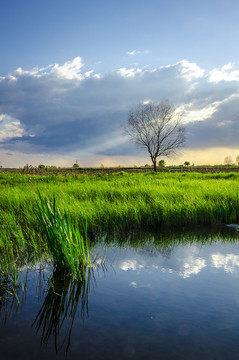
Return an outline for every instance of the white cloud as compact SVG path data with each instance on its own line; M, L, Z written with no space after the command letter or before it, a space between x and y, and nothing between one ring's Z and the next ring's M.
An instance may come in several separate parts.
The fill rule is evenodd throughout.
M139 263L138 263L136 259L126 259L119 263L119 268L124 271L133 270L133 271L144 268L144 265Z
M77 57L70 61L67 62L61 66L57 64L52 68L51 72L56 74L58 76L67 79L71 80L76 79L81 80L83 79L83 75L80 72L83 66L82 60L81 57Z
M141 272L149 274L152 278L158 277L158 271L173 277L178 276L184 279L200 274L202 270L207 268L212 272L212 268L221 269L227 273L234 273L238 272L239 266L239 255L235 255L235 244L229 243L223 243L220 241L216 241L209 245L201 246L200 244L194 243L190 245L183 245L173 246L167 250L153 247L154 246L145 246L145 248L127 251L127 258L124 250L119 252L113 264L113 266L125 271L134 271L136 276ZM129 285L136 288L138 285L135 278Z
M144 100L142 103L145 105L149 104L153 101L151 100L147 99L149 100Z
M22 128L19 120L14 119L7 115L1 114L0 117L0 141L2 141L13 138L21 138L24 134L24 129Z
M218 69L213 69L209 74L209 82L216 83L218 83L222 81L230 82L233 81L239 81L239 70L232 70L234 66L234 64L230 62L229 63L223 66L222 68Z
M199 67L196 63L192 63L185 60L183 60L177 63L181 68L181 73L184 78L189 81L193 81L191 80L196 79L202 78L205 72L204 70Z
M94 70L89 70L91 71L85 72L84 76L87 78L91 76L93 74Z
M193 103L185 104L180 107L177 109L179 113L182 112L183 114L184 123L198 121L202 121L207 119L209 118L216 112L220 102L217 101L210 104L199 109L195 109L195 107Z
M137 50L132 50L134 51L128 51L127 54L131 56L135 55L136 51Z
M128 78L134 78L136 75L141 74L142 74L143 70L141 69L137 69L133 68L127 69L124 67L122 68L120 68L117 70L117 74L123 77Z
M197 258L193 258L195 257L191 256L187 258L183 265L183 268L180 272L179 270L179 275L184 278L187 278L191 276L191 275L195 275L199 273L206 265L205 259L199 257Z
M147 251L141 254L139 253L133 253L131 257L118 261L118 266L121 270L126 271L132 270L137 272L142 270L153 271L161 270L162 272L172 274L177 274L181 277L185 279L192 276L200 273L202 269L206 267L206 260L203 256L199 256L199 248L196 246L185 247L183 246L175 249L175 254L173 251L168 258L162 256L161 252L155 252L155 256L152 260L152 257L148 257ZM130 284L133 286L133 283Z
M40 77L49 73L49 69L50 70L55 66L53 65L49 65L49 66L41 68L40 68L37 66L30 70L24 70L20 67L18 68L14 71L13 75L11 75L9 76L13 78L13 80L18 80L16 79L20 76L25 76Z
M99 73L96 74L95 75L94 73L93 78L100 79L102 78L102 75Z
M226 273L234 273L238 270L239 264L239 255L231 254L227 254L215 253L217 254L212 254L211 258L212 260L212 266L216 267L217 268L223 268Z
M150 51L147 49L145 50L137 50L127 51L127 55L133 56L137 54L149 54Z
M71 61L66 62L62 65L56 64L50 65L46 67L41 68L37 67L37 66L30 70L24 70L20 67L15 70L14 73L9 75L7 79L17 80L17 78L25 76L26 77L34 77L38 78L51 75L64 79L73 80L75 79L80 80L85 79L83 78L88 77L95 71L93 70L88 71L84 74L80 73L83 66L82 59L81 57L76 57ZM2 77L2 79L6 79L6 77Z

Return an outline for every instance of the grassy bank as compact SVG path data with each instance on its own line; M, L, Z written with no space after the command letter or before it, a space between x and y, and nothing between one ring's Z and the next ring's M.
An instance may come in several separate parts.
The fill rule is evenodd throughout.
M67 211L73 220L87 219L90 230L97 231L111 229L138 228L143 227L155 228L193 224L209 224L235 222L239 220L239 175L232 173L226 174L222 173L218 174L174 174L166 173L126 174L122 172L113 175L93 176L40 176L5 174L0 174L0 222L1 226L0 247L5 237L18 235L18 240L26 235L35 238L39 237L39 226L33 210L39 192L43 196L53 200L54 196L61 211Z

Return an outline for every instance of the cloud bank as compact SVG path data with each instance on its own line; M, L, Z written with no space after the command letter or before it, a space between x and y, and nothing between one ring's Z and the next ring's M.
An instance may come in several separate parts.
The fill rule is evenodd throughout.
M206 71L196 64L183 60L175 64L153 69L146 68L128 68L122 67L103 75L95 73L93 69L85 72L83 62L79 56L62 65L54 64L44 68L36 68L29 70L17 69L11 74L0 78L0 149L6 153L39 154L52 154L56 156L76 152L83 155L122 156L136 156L138 149L128 143L121 133L121 127L127 116L128 110L140 101L169 99L173 104L183 110L185 122L187 122L187 149L205 149L215 147L225 147L238 148L238 141L239 129L238 123L239 105L239 71L230 63L219 69L214 69Z

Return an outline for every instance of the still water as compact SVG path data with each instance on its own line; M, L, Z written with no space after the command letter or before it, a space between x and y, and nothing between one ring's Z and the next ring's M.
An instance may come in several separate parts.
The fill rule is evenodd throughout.
M125 239L105 239L94 245L93 253L97 255L94 266L88 271L86 281L80 284L74 281L71 277L61 276L45 264L39 264L33 269L23 269L22 276L27 288L23 293L19 286L18 293L20 304L12 296L0 303L0 349L1 359L81 359L201 359L238 359L239 349L239 242L239 234L230 229L223 233L203 233L132 235Z

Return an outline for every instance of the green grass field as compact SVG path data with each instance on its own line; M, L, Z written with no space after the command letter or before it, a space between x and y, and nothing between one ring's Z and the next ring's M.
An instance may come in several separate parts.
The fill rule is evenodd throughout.
M192 173L182 174L160 173L128 174L121 172L113 175L83 176L41 176L6 174L0 174L0 222L2 229L1 242L5 232L9 235L19 233L35 235L39 230L39 225L33 211L39 193L44 197L51 199L55 198L61 211L67 211L74 220L87 219L89 228L95 231L112 229L156 227L177 226L188 224L206 224L236 222L239 217L239 174L234 173L204 174Z

